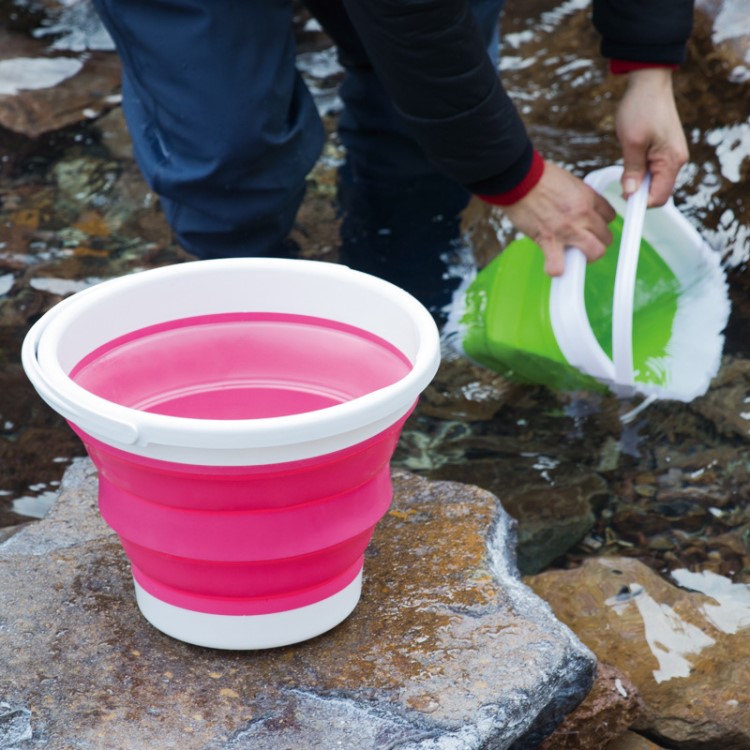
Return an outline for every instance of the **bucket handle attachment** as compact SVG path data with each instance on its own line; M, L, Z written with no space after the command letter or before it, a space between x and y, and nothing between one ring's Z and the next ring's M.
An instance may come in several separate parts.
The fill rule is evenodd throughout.
M627 199L614 288L612 332L612 360L604 351L594 335L585 307L584 289L587 260L580 248L571 247L566 250L564 274L552 280L549 307L551 321L558 344L568 362L584 372L600 380L625 389L634 385L632 335L635 282L650 181L648 173L638 190ZM622 167L614 166L590 173L584 181L601 194L622 176Z
M118 441L127 445L137 444L139 437L138 427L128 421L111 417L106 419L98 416L96 412L79 408L71 399L49 386L38 360L38 348L41 335L49 324L66 306L71 297L60 303L34 324L25 338L22 347L22 363L28 378L42 399L51 407L75 425L85 416L88 425L87 430L98 437ZM84 392L82 398L95 398ZM89 290L84 290L75 295L79 297Z

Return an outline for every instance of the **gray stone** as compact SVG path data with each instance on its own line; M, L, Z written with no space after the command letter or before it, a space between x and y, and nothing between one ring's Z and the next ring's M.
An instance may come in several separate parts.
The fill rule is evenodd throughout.
M11 748L18 743L32 738L31 723L31 712L26 706L10 703L0 700L0 748Z
M520 579L513 561L514 524L493 494L469 485L428 481L402 471L394 472L394 503L375 533L366 558L363 597L354 613L332 632L296 646L262 652L223 652L193 647L160 634L145 621L136 608L128 565L118 541L95 511L96 476L88 460L80 459L67 471L58 500L47 518L23 529L0 546L0 698L18 714L24 750L106 749L254 750L325 747L419 750L533 749L588 693L595 673L595 657Z

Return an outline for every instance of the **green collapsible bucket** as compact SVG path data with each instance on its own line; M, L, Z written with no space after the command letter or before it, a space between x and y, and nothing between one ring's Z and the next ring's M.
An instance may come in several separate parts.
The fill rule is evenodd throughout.
M663 207L646 210L649 180L626 203L620 192L621 167L610 167L590 173L585 181L608 199L618 213L610 226L614 238L603 258L589 265L580 249L567 249L563 276L551 278L544 273L544 253L526 236L513 242L475 277L460 301L458 341L471 359L522 382L544 384L557 389L609 389L622 397L638 393L654 397L689 401L705 392L719 367L729 306L726 280L717 255L670 201Z

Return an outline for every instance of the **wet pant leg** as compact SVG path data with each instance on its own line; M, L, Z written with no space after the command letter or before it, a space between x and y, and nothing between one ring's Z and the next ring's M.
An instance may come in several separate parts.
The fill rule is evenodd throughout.
M359 39L339 0L303 0L337 45L340 60L347 73L339 91L345 108L340 115L339 133L346 150L346 161L340 171L339 202L342 215L340 261L352 267L386 279L410 292L426 305L441 323L444 318L444 310L467 270L472 268L471 253L461 240L461 214L470 197L467 190L437 170L411 135L377 76ZM488 53L497 63L499 50L499 19L504 0L471 0L472 10L482 33Z
M339 130L353 177L380 182L406 183L415 178L437 179L440 175L411 135L377 76L340 0L302 0L337 45L340 60L347 72L339 93L345 107L340 115ZM480 28L489 55L497 64L499 55L499 19L505 0L469 0L473 14Z
M292 0L94 0L97 10L115 42L123 64L123 108L132 137L136 159L148 183L161 198L166 217L183 247L201 258L283 254L282 243L291 228L304 193L305 178L320 153L325 135L311 96L295 68L295 43L292 27Z

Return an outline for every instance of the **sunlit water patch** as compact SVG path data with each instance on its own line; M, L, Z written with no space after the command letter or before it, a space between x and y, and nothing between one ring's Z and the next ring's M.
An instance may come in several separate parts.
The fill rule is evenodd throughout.
M337 53L334 47L322 50L297 55L297 67L304 79L307 86L315 101L318 111L323 117L340 111L343 106L338 94L338 84L345 70L339 65Z
M83 67L83 62L77 58L63 57L48 58L41 57L37 58L16 58L0 60L0 95L16 95L23 91L52 88L79 73Z
M714 21L713 40L715 44L736 41L743 37L750 37L750 16L746 0L725 0L721 5L719 12ZM750 44L745 44L745 54L743 64L736 65L731 72L729 79L735 83L745 83L750 81Z
M659 683L675 678L688 677L692 670L692 662L690 658L696 656L706 648L714 644L715 640L705 633L699 628L683 619L672 607L657 601L639 584L634 583L624 588L622 593L608 599L605 603L622 615L629 607L636 606L643 621L645 638L659 666L653 673L654 680Z
M724 633L733 634L750 626L750 584L736 584L727 578L709 571L695 572L684 569L672 571L671 576L681 587L702 593L712 598L715 602L703 604L701 611L709 622L718 630Z
M38 38L51 38L50 48L59 51L82 51L89 50L114 51L114 43L99 18L92 3L86 0L62 0L60 8L55 10L52 16L44 20L41 28L34 30L33 35Z
M0 297L5 295L12 289L15 279L14 275L11 273L0 275Z
M61 296L66 296L81 291L101 282L103 280L98 277L92 277L81 279L69 279L46 277L36 277L30 281L30 285L33 289Z
M59 482L53 482L49 489L39 492L39 494L27 495L14 499L12 503L13 511L19 515L31 518L40 519L44 517L57 499ZM34 490L35 486L28 488Z

